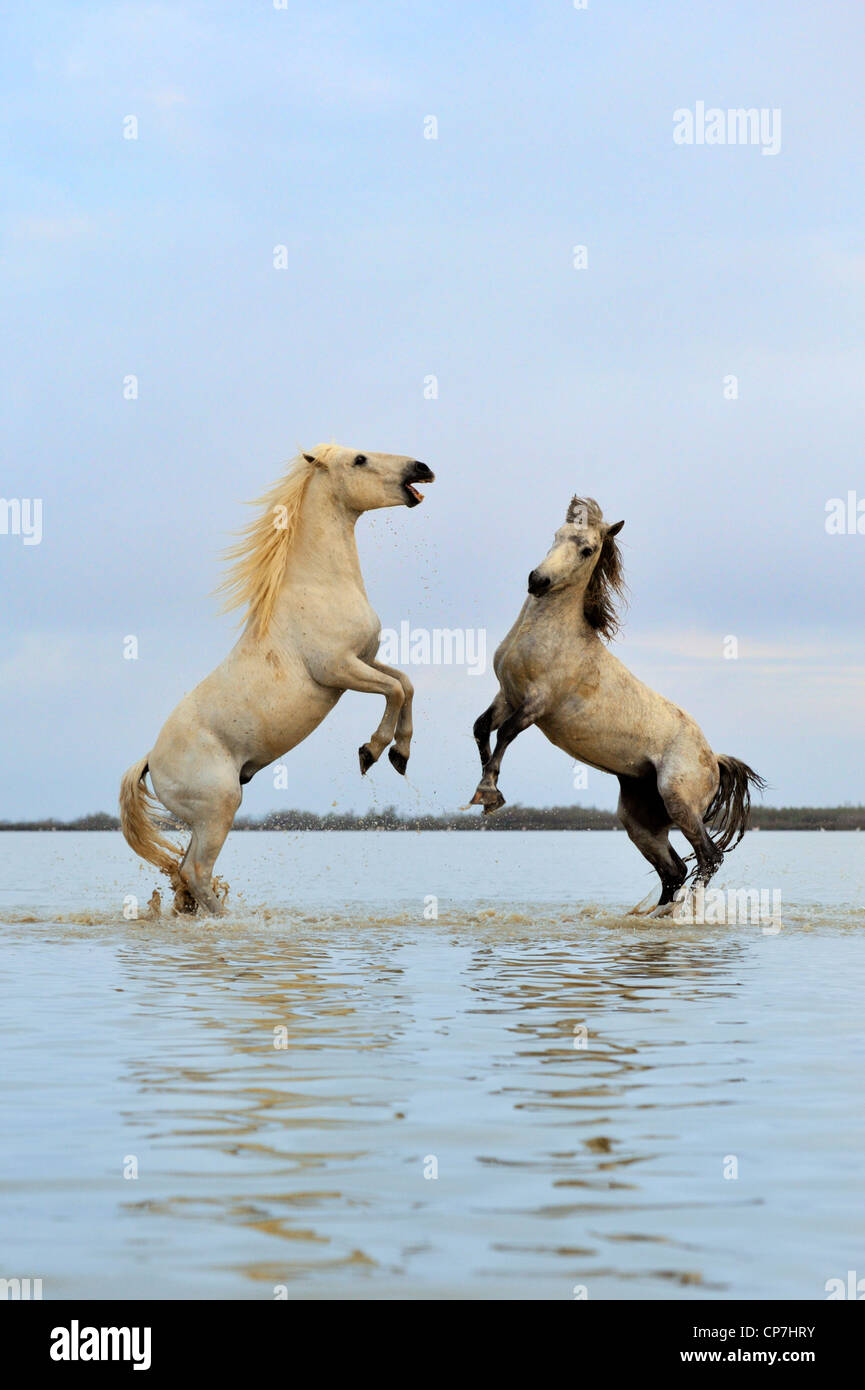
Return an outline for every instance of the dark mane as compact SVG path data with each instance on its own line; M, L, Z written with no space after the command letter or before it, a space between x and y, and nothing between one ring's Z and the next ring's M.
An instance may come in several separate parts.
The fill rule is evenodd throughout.
M593 572L584 596L584 615L589 625L608 641L616 635L620 627L619 606L625 602L626 586L621 554L616 538L606 533L603 540L600 557ZM568 509L566 520L572 522L577 519L582 524L604 528L603 513L595 499L574 496Z

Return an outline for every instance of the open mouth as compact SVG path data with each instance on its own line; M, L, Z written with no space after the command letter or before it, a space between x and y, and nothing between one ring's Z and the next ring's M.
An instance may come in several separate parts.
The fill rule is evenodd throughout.
M424 500L424 496L415 484L421 483L425 485L434 481L434 474L425 464L417 464L411 471L410 476L403 479L402 487L406 500L406 505L413 507L418 505Z

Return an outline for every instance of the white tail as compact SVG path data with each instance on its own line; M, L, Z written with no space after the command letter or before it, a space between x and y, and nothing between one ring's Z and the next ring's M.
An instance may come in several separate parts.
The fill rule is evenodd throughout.
M130 767L122 778L119 799L121 829L129 845L139 856L157 867L170 878L173 887L179 888L183 886L178 873L183 854L182 848L159 831L152 813L159 803L149 792L145 781L149 760L149 754Z

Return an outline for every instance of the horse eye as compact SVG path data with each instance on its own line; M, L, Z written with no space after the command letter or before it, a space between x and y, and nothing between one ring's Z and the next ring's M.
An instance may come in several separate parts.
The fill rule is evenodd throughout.
M366 465L368 461L366 455L360 454L355 457L353 466L361 466Z
M581 551L581 555L586 558L590 556L594 553L594 547L583 547Z

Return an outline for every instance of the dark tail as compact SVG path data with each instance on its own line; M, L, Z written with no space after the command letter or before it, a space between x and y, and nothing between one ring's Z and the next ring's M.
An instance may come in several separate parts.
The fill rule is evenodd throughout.
M751 787L761 792L766 786L764 779L741 761L727 755L717 755L719 774L719 786L703 817L704 822L714 833L712 839L717 848L723 852L738 844L749 826L751 806Z

